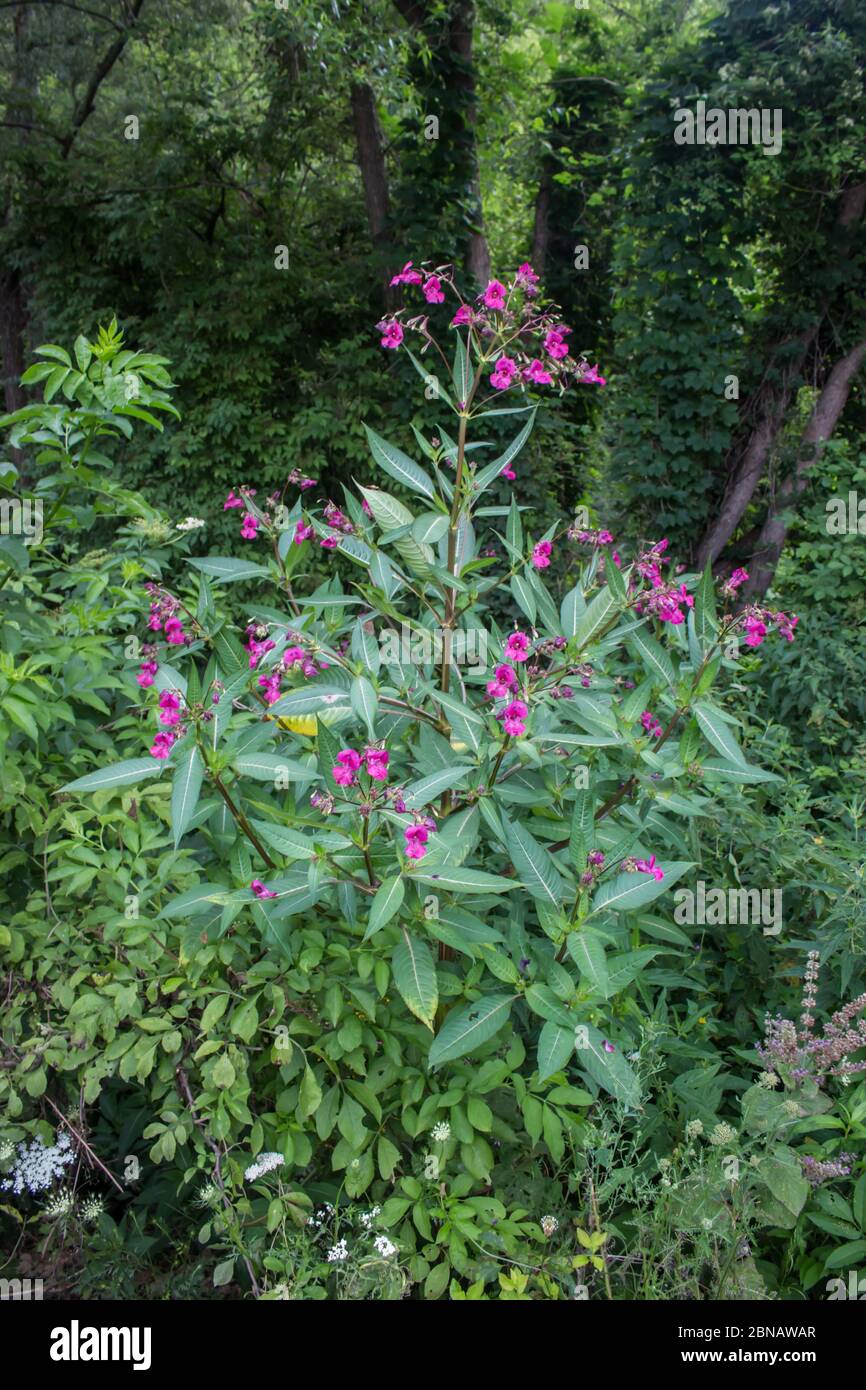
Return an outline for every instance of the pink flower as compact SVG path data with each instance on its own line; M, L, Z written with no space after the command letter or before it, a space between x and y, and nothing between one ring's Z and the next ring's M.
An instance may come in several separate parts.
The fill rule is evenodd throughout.
M731 588L736 589L749 578L748 572L743 568L738 567L733 570L727 583Z
M281 680L279 671L271 675L261 675L258 679L258 685L263 689L266 702L269 706L275 703L280 697L281 692L280 687Z
M154 741L149 750L151 756L157 759L162 760L168 758L176 736L171 731L160 731L155 736Z
M374 781L386 781L388 777L388 771L389 755L387 751L382 749L368 748L364 754L364 758L368 774Z
M422 859L426 852L426 844L429 837L428 828L423 824L414 824L406 827L404 831L405 842L404 851L407 858L418 860Z
M355 784L355 774L361 766L361 756L352 749L344 749L338 755L337 764L332 770L334 779L338 785L351 786Z
M746 633L746 644L752 647L756 647L762 644L767 632L767 628L764 622L757 618L752 616L747 616L745 620L744 626Z
M172 645L178 645L183 644L186 640L186 635L182 626L181 620L175 617L171 617L166 621L164 631L167 642Z
M505 306L506 288L502 283L494 279L489 282L481 297L486 307L492 310L502 310Z
M231 489L224 503L224 510L234 508L243 507L246 505L244 499L236 496L233 489Z
M529 363L528 367L524 369L523 374L524 379L539 385L544 385L551 384L553 380L552 376L544 367L542 363L539 359L535 358Z
M400 272L399 272L391 279L390 284L392 286L399 284L420 284L423 280L422 274L412 268L413 264L412 261L408 261Z
M294 544L301 544L313 535L313 527L300 520L296 523L294 534Z
M638 860L636 866L637 870L652 875L655 880L662 881L664 877L662 869L656 865L656 858L654 854L649 860Z
M306 659L303 648L296 645L285 650L281 659L282 665L285 670L295 665L302 665Z
M501 470L500 475L511 481L516 480L516 472L507 465Z
M256 516L248 512L243 519L240 533L242 538L249 540L254 540L257 535L257 531L259 523Z
M507 695L511 690L516 689L519 683L516 673L510 665L501 664L494 667L494 679L488 682L486 689L491 698L501 698Z
M644 729L653 737L659 737L663 734L663 729L660 723L650 711L646 710L641 715L641 723Z
M520 663L526 660L529 654L529 639L523 632L517 631L510 634L505 645L504 655L507 661Z
M595 384L604 387L606 384L606 379L599 375L597 365L586 368L579 377L579 381L584 384Z
M516 282L519 288L523 289L528 296L533 297L538 293L539 276L534 271L532 267L529 263L523 263L518 268L516 276Z
M251 882L250 888L258 899L274 899L278 896L276 892L267 888L261 880L256 879Z
M338 546L340 539L339 533L332 533L320 541L321 548L333 549Z
M517 737L521 736L525 733L526 727L525 721L528 714L528 706L520 700L514 700L506 707L498 717L502 720L504 730L507 734Z
M155 661L144 661L136 677L137 682L143 689L153 684L154 678L158 668L158 663Z
M564 336L572 331L564 327L557 329L552 329L547 332L543 341L544 350L555 359L562 359L568 356L569 348Z
M790 642L794 640L794 629L797 625L799 620L798 616L794 615L789 617L781 611L776 613L775 620L780 635Z
M615 1046L607 1040L604 1040L603 1045L604 1051L608 1053L612 1053L616 1051Z
M495 368L490 378L491 384L498 390L504 390L510 387L518 369L515 361L505 356L500 356L495 364Z
M180 717L181 701L175 693L168 691L163 691L160 695L158 701L160 722L166 725L173 725L179 722Z
M457 310L451 321L451 326L461 326L471 324L473 317L472 311L468 305L462 304Z
M382 331L381 346L386 349L397 349L403 340L404 332L402 325L395 320L387 321L383 320L377 324L377 328Z
M532 557L532 563L535 568L542 569L550 566L550 557L552 550L552 542L545 540L536 544L533 550Z
M434 275L429 277L423 286L423 293L427 302L432 304L445 302L445 295L441 287L441 281L438 276Z

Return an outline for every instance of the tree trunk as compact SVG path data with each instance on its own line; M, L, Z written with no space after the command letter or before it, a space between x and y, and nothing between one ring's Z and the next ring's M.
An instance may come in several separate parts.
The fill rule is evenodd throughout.
M351 102L358 163L363 185L370 235L378 265L386 307L390 307L388 263L390 259L391 244L388 225L390 208L388 184L382 137L373 89L366 83L354 83L351 89Z
M829 307L829 300L825 297L819 306L814 323L797 341L799 346L781 372L780 379L760 392L758 398L758 417L729 482L718 514L708 527L698 548L696 562L700 568L713 563L735 531L764 472L774 441L782 425L810 348L816 341ZM840 262L844 260L866 208L866 181L845 187L840 196L836 225ZM781 347L773 354L778 357Z
M846 404L854 378L866 358L866 338L834 365L815 405L799 445L795 467L790 475L782 482L772 503L757 542L754 558L750 565L750 577L742 591L743 599L754 599L763 595L772 579L782 551L787 531L786 512L806 488L810 468L820 455L823 445L832 435Z
M543 277L548 250L550 235L549 219L551 198L553 183L553 159L549 155L544 158L535 204L532 249L532 264L536 273Z
M457 0L452 15L449 33L451 50L456 58L454 85L463 94L465 103L463 118L466 158L470 173L468 190L470 225L465 267L469 277L484 287L491 278L490 256L484 228L483 210L475 133L477 102L472 46L474 15L474 0Z

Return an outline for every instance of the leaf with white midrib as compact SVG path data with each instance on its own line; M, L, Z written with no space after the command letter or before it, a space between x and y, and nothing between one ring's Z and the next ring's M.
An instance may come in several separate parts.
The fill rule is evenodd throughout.
M438 1006L438 990L435 965L429 947L421 940L411 937L404 926L401 941L396 944L391 961L395 984L410 1011L432 1030L432 1022Z
M494 995L481 998L448 1017L433 1043L428 1056L428 1065L435 1066L442 1062L463 1056L495 1035L506 1021L516 995Z
M197 804L199 798L204 772L204 767L198 747L193 743L176 768L172 786L171 803L171 815L175 847L179 844Z
M563 883L548 853L520 823L511 823L503 814L503 822L509 848L516 869L525 886L532 896L540 899L555 907L559 907L563 897Z

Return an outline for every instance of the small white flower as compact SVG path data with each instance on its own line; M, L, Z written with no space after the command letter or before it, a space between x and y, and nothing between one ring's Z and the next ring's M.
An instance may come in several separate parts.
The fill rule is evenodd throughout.
M74 1161L75 1156L67 1133L61 1133L53 1146L46 1146L38 1137L29 1144L23 1142L18 1145L18 1157L9 1177L0 1184L0 1188L12 1191L16 1196L26 1191L33 1194L51 1187L56 1178L64 1176L64 1169Z
M176 524L176 529L180 531L190 531L201 528L206 524L205 520L197 517L189 516L183 521Z
M72 1194L67 1188L55 1193L48 1199L45 1209L46 1215L52 1219L59 1219L70 1215L74 1207L74 1199Z
M436 1142L445 1142L449 1139L451 1132L451 1125L446 1121L440 1121L431 1129L431 1137Z
M559 1223L556 1217L552 1215L545 1215L541 1220L541 1227L545 1237L550 1238L558 1228Z
M81 1212L82 1219L86 1222L95 1222L101 1217L104 1211L104 1204L101 1198L97 1196L91 1196L86 1198L82 1205Z
M359 1220L366 1230L369 1230L376 1217L380 1214L381 1210L380 1206L376 1206L369 1211L360 1214Z
M348 1249L346 1239L341 1239L337 1244L328 1251L327 1258L328 1262L339 1262L348 1258Z
M387 1258L397 1253L397 1248L386 1235L381 1235L375 1238L374 1244L377 1251L382 1257Z
M245 1180L254 1181L268 1172L284 1164L285 1160L281 1153L269 1152L261 1155L245 1172Z

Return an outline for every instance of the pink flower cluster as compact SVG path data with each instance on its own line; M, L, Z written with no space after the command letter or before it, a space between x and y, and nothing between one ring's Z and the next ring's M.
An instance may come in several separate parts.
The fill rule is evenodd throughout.
M184 632L182 620L176 615L181 603L176 598L149 581L144 587L151 596L150 612L148 622L149 629L155 632L162 631L169 645L181 645L193 640Z
M613 535L607 529L589 530L573 526L567 533L569 538L583 544L588 544L594 546L607 545L613 543Z
M146 688L152 685L158 669L158 663L154 656L150 655L152 649L145 649L147 653L137 674L136 679L140 687Z
M572 331L549 312L539 312L533 302L538 294L539 278L529 263L522 263L508 286L494 277L477 297L474 307L462 300L451 320L451 327L466 327L476 330L480 342L500 344L502 349L495 358L489 382L496 391L506 391L518 382L539 386L557 385L564 388L570 378L576 382L604 386L606 381L595 366L591 366L582 358L571 358L567 338ZM391 285L419 286L428 305L444 303L446 287L454 289L451 268L446 266L429 271L418 269L409 261L391 279ZM406 327L418 331L429 342L430 336L426 314L402 323L400 317L405 310L383 317L376 326L381 335L381 347L394 351L404 342Z
M240 488L241 497L235 494L234 489L231 489L223 505L223 510L246 507L246 498L256 496L256 489L245 487ZM259 523L258 519L251 511L245 511L242 521L240 535L247 540L256 539Z
M407 858L414 860L421 860L425 855L429 834L437 829L436 822L430 817L408 826L404 830L404 852Z
M537 543L533 548L532 557L532 564L537 569L543 569L549 567L552 550L552 541L546 540Z
M646 710L642 713L640 721L643 727L651 737L656 738L660 737L663 733L663 729L661 724L649 710Z
M321 540L320 547L330 549L335 548L338 544L342 534L353 534L355 529L352 523L334 503L329 501L324 510L324 519L330 529L329 535Z
M261 900L274 899L278 896L276 892L267 888L265 884L259 879L255 879L250 883L250 888L257 898Z
M657 881L662 881L664 878L664 872L656 863L656 858L653 854L648 860L644 859L638 860L635 867L637 871L649 874Z
M794 630L799 620L796 615L788 615L783 612L763 608L758 605L751 605L739 616L746 634L746 645L756 647L762 644L771 625L775 626L782 637L789 642L794 641Z
M258 685L263 691L267 705L272 705L280 698L282 678L290 672L298 673L308 680L329 666L327 662L316 662L308 656L301 646L293 645L284 650L277 665L270 671L259 676ZM277 645L269 636L267 626L250 623L247 628L245 647L249 654L249 668L255 670L260 660ZM297 635L288 630L288 636Z
M389 753L384 748L368 747L361 754L350 748L341 750L337 757L337 765L331 770L335 781L340 786L350 787L357 784L356 774L363 769L373 781L384 782L388 779Z

